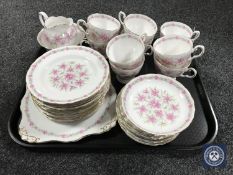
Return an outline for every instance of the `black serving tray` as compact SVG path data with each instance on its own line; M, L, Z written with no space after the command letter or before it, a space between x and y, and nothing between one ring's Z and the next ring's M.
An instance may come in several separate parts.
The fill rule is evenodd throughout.
M195 102L195 106L196 110L194 119L190 126L178 136L175 140L168 144L161 146L153 147L140 144L132 140L128 137L125 134L120 128L118 124L108 132L100 135L93 135L85 138L77 142L69 143L52 142L48 143L29 143L22 140L21 139L18 133L18 126L21 119L20 104L21 100L24 95L25 91L25 85L22 89L22 91L17 98L17 102L13 111L9 119L8 126L8 130L11 137L16 143L22 146L42 151L43 149L47 151L50 147L53 150L61 149L63 150L67 149L84 150L89 150L118 149L159 149L196 150L201 148L205 144L213 142L217 134L218 130L218 125L216 117L209 99L204 88L201 80L198 74L194 79L182 78L176 79L183 84L190 92ZM154 66L153 60L152 56L147 56L143 67L140 74L154 73L158 73ZM115 74L111 71L112 77L112 83L118 93L124 85L120 84L116 79ZM44 53L46 50L41 48L35 56L35 59ZM197 68L194 60L191 67Z

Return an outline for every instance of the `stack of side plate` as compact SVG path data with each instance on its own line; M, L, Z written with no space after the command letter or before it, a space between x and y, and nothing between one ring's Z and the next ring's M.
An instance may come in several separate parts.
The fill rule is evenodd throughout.
M180 133L188 127L194 118L195 108L193 99L187 89L181 84L175 80L166 76L158 74L146 74L138 77L130 81L121 91L117 98L116 107L118 122L123 131L131 138L136 141L140 143L153 146L162 145L170 142L176 138Z
M85 119L91 116L98 108L102 104L105 97L110 88L111 82L108 63L102 55L90 48L79 46L68 46L52 50L39 57L30 67L27 73L26 79L27 87L32 97L32 100L36 107L50 119L59 122L71 122Z

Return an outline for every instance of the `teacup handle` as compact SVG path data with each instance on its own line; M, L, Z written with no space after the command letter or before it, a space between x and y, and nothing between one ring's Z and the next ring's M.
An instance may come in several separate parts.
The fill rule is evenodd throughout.
M202 45L198 45L194 47L192 53L196 52L199 48L200 49L200 53L196 55L193 56L189 59L190 61L196 58L200 57L204 54L205 50L205 47Z
M124 22L123 22L126 17L126 14L122 11L120 11L118 15L118 18L120 22L123 26L125 25Z
M45 27L45 22L48 18L48 15L44 12L39 12L39 19L43 27L44 25Z
M84 46L82 45L86 44L90 45L89 41L85 38L86 39L82 39L84 40L80 43L80 45Z
M145 55L147 55L149 56L153 54L153 47L150 45L146 45L145 48L145 52L146 50ZM146 52L149 50L150 48L150 52Z
M196 69L192 68L188 68L187 71L185 71L182 75L181 73L180 77L193 78L197 75L197 73ZM193 74L191 75L185 75L183 74L187 72L191 72Z
M200 31L194 31L192 35L192 39L190 39L194 42L200 35Z
M88 28L88 26L85 20L81 19L80 18L77 22L77 26L79 30L83 32L87 35L88 35L88 31L87 33L81 25L86 26L84 27Z

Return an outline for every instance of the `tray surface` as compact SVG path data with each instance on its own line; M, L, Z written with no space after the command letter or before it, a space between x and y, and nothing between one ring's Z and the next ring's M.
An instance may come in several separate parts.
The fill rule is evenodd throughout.
M8 130L11 137L15 142L22 146L31 148L35 149L44 148L65 148L88 149L99 149L108 148L115 149L119 148L148 149L170 149L189 150L193 150L200 149L203 144L210 143L214 140L217 134L218 129L218 125L217 120L208 97L203 86L199 74L194 79L182 78L176 79L183 84L190 92L195 102L195 106L196 110L194 119L190 126L178 136L175 140L168 144L161 146L156 147L152 147L140 144L128 138L118 125L112 129L108 132L100 135L94 135L83 139L77 142L71 143L62 143L56 142L35 144L26 142L21 139L18 133L18 127L21 117L20 106L20 102L25 92L25 87L23 87L21 94L19 94L15 108L9 120L8 125ZM147 56L143 67L140 74L153 73L157 73L157 71L154 67L153 58ZM111 72L112 78L112 83L118 93L124 85L121 84L117 81L113 72ZM45 52L45 49L41 48L38 53L35 57L35 59ZM196 65L194 60L191 66L197 69Z

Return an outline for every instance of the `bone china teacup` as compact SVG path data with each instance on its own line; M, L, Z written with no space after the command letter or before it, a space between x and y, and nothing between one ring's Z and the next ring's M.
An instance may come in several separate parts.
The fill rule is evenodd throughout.
M125 33L117 36L111 39L108 44L106 48L106 54L109 59L110 63L122 69L134 69L136 65L140 65L144 57L144 54L151 54L149 53L144 53L147 48L153 48L150 46L146 46L145 48L144 42L144 38L142 38L133 34L127 33Z
M168 68L163 65L156 60L154 60L154 63L155 65L163 75L169 76L173 78L180 77L193 78L195 77L197 73L196 69L190 67L189 69L189 67L191 62L190 62L183 68ZM190 75L186 75L183 73L187 73L189 72L192 74Z
M168 35L163 37L156 40L153 45L154 57L156 59L165 66L167 67L174 68L180 68L184 67L187 62L199 57L200 57L204 54L205 48L203 45L198 45L193 48L193 44L192 40L186 37L175 35ZM194 53L200 49L200 53L196 54ZM192 56L190 55L193 54Z
M100 43L106 43L113 37L119 33L120 29L121 26L119 21L115 18L109 15L96 13L89 16L88 15L87 22L81 19L79 19L77 23L80 30L84 31L86 34L87 38L90 38L92 41ZM83 25L86 29L86 31L84 30Z
M139 14L129 14L127 17L126 14L124 12L120 11L118 15L119 20L121 23L123 27L124 32L127 33L133 33L139 36L144 35L146 35L145 44L151 44L157 31L157 25L154 20L149 17L145 15Z
M145 56L142 57L144 57L142 63L135 68L131 69L122 69L118 67L113 64L110 63L112 70L117 74L121 76L126 76L131 77L129 76L134 76L139 73L143 65L145 60Z
M40 31L37 37L37 39L40 45L48 49L52 49L63 46L72 45L77 45L82 43L85 36L85 34L78 29L76 24L74 23L72 18L66 18L62 16L54 17L55 16L48 17L46 13L44 12L39 12L39 19L44 28Z
M194 31L187 25L183 23L174 21L169 21L171 22L165 22L160 28L160 36L163 37L163 36L175 34L175 35L184 36L189 38L194 42L200 35L200 31Z

